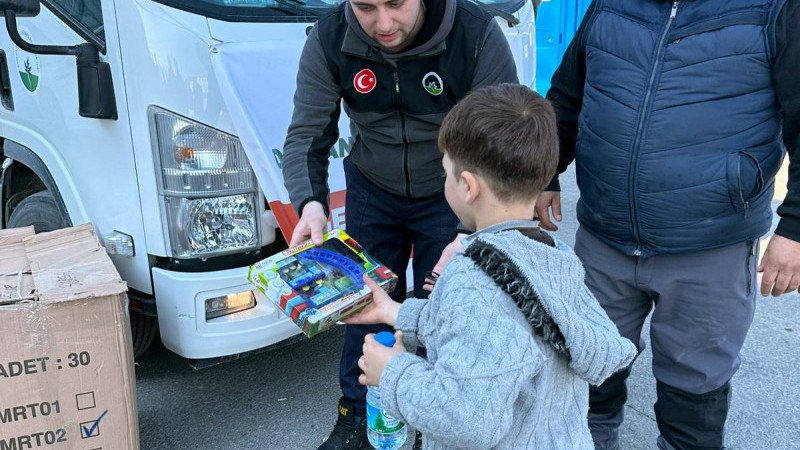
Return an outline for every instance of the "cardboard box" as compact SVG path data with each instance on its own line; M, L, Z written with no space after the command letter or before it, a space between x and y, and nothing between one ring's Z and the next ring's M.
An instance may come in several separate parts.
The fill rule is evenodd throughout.
M397 276L385 266L371 258L360 245L342 230L336 229L324 235L323 246L316 247L310 240L261 261L250 267L248 278L252 284L292 320L309 337L334 326L336 322L358 312L371 302L372 298L369 289L364 283L362 278L365 273L386 291L391 292L396 285Z
M34 235L32 228L0 231L0 374L0 450L15 450L45 448L64 449L139 449L139 444L131 334L127 310L126 286L94 234L91 224Z

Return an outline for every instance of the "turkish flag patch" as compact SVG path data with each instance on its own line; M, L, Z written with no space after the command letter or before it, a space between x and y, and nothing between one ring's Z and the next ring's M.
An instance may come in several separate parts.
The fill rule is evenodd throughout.
M359 93L366 94L372 91L375 87L377 83L375 75L371 70L367 69L363 69L356 74L353 81L354 87Z

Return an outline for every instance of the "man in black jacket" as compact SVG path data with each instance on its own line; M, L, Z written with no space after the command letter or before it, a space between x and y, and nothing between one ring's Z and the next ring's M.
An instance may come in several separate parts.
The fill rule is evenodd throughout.
M329 215L327 173L329 150L337 138L341 99L351 122L352 150L344 162L347 192L345 218L347 231L372 255L400 276L392 298L402 302L406 291L405 273L413 246L414 296L424 297L425 272L431 270L446 246L453 241L458 221L443 196L444 174L436 142L441 121L453 105L476 87L517 81L515 65L506 38L491 16L472 3L460 0L350 0L322 18L310 33L300 60L294 113L284 147L283 171L287 190L300 218L289 245L294 245L309 237L319 245ZM364 420L366 388L357 382L364 335L384 330L379 326L347 326L340 368L341 397L337 425L321 449L367 448Z

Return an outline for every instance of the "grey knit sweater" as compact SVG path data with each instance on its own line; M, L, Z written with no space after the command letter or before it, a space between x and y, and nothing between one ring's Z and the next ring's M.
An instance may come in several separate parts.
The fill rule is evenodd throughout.
M400 310L395 328L404 332L404 343L408 348L427 347L427 360L408 352L390 360L380 379L382 405L385 411L423 432L423 449L594 449L587 423L588 403L588 383L599 384L614 372L628 365L636 354L633 344L622 337L584 284L583 266L570 248L559 241L554 248L523 235L515 228L536 225L525 220L495 225L465 239L465 249L454 256L439 278L429 300L407 299ZM493 247L514 266L538 295L539 303L522 308L469 257L470 247L482 244ZM546 325L551 318L543 338L534 332L531 324Z

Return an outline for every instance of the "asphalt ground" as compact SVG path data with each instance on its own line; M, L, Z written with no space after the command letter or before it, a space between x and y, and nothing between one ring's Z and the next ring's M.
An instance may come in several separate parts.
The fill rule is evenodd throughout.
M343 339L343 328L337 328L324 334L269 352L198 371L191 368L186 361L157 344L136 362L137 396L142 449L265 449L286 450L315 449L330 432L336 417L336 403L339 397L338 374L339 354ZM800 296L795 293L777 298L759 298L754 322L742 353L742 367L733 380L733 398L726 432L728 449L800 449L800 378L798 374L800 347ZM629 400L626 406L626 420L621 430L622 449L654 449L658 433L652 408L655 398L655 384L650 367L652 354L647 350L636 360L629 382ZM574 210L578 195L572 171L562 177L564 220L556 236L572 245L577 227ZM785 178L777 183L775 208L784 194Z

